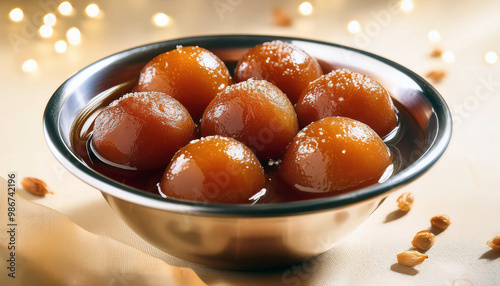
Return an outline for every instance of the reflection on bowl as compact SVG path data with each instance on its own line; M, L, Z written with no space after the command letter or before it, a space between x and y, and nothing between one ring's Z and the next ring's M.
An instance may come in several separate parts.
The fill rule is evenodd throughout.
M44 116L44 126L46 139L51 150L59 161L76 176L101 191L108 203L136 233L158 248L177 257L219 268L242 269L259 269L279 266L301 261L319 254L331 248L363 222L377 207L389 193L416 179L432 166L446 149L451 136L451 116L445 102L435 89L418 75L399 65L381 57L351 48L333 44L302 39L270 36L226 35L177 39L138 47L105 58L85 68L68 79L54 94L47 105ZM157 55L181 45L185 46L196 45L209 49L227 63L230 70L234 69L234 64L250 47L276 39L291 42L319 60L324 71L340 68L348 68L368 75L380 82L412 117L425 136L413 145L419 148L418 152L410 153L409 160L398 172L384 182L341 195L319 199L274 204L240 205L213 204L181 201L165 198L124 185L96 172L81 160L71 146L71 130L74 123L96 95L137 77L144 64Z

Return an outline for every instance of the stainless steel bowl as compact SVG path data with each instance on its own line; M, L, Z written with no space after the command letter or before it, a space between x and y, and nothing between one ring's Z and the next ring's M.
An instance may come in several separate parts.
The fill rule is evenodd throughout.
M56 157L69 171L101 192L110 205L137 234L158 248L177 257L218 268L239 269L259 269L280 266L305 260L328 250L359 226L377 207L388 194L416 179L432 166L444 152L450 140L452 127L450 112L444 100L432 86L415 73L387 59L356 49L329 43L295 38L246 35L220 35L178 39L141 46L115 54L90 65L74 75L59 87L48 103L44 115L44 127L47 143ZM188 202L162 198L121 184L94 171L75 155L70 144L70 130L75 119L93 97L111 87L137 76L143 65L158 54L173 49L178 45L196 45L209 49L231 66L250 48L260 43L277 39L290 42L300 47L319 60L325 70L343 67L366 73L376 79L411 113L425 133L425 140L421 144L425 150L410 165L384 182L349 193L322 199L274 204L248 205L229 205Z

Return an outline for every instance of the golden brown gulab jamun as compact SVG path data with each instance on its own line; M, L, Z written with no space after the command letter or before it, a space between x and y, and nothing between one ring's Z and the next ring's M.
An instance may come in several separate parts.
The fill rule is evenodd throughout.
M344 69L340 69L331 72L322 76L314 81L304 90L295 107L300 125L302 128L313 122L327 117L336 116L348 117L362 122L368 125L377 132L379 136L383 137L392 131L397 125L397 119L393 102L388 92L376 81L365 75L352 71Z
M214 97L232 83L232 79L228 70L224 63L215 55L211 52L203 48L195 46L183 47L179 46L175 49L158 55L145 65L141 71L138 83L136 87L136 91L156 91L165 93L173 97L183 104L196 122L200 119L206 107Z
M310 82L324 74L317 60L293 44L276 40L277 41L268 42L258 45L249 50L240 60L237 65L234 76L236 82L241 82L252 78L266 80L274 84L285 93L293 104L297 101L298 97Z
M233 204L252 203L251 198L265 187L265 177L263 168L255 155L248 147L234 139L220 136L209 136L191 142L177 152L165 172L160 183L161 192L168 197L211 203L229 203Z
M155 92L140 92L127 94L119 99L114 101L99 114L96 119L93 134L92 143L98 157L111 164L124 168L139 169L152 169L167 165L177 150L195 138L195 125L187 110L175 99L163 93Z
M235 138L251 148L260 160L274 158L283 153L287 144L291 141L298 131L298 121L292 104L281 90L266 80L250 80L232 85L217 95L207 108L201 122L201 136L218 135Z
M380 178L385 171L392 163L392 155L382 140L373 129L361 122L346 117L328 117L310 124L299 132L287 148L282 160L279 170L279 174L283 180L296 189L304 192L323 193L330 192L334 194L345 189L355 187L367 181Z

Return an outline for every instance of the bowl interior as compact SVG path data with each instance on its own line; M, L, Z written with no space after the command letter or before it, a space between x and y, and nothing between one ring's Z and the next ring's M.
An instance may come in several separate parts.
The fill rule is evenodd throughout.
M267 36L232 35L185 38L150 44L121 52L103 59L83 69L70 78L54 93L47 106L44 116L44 126L46 139L50 148L58 160L70 171L82 180L112 196L142 205L164 210L223 215L268 216L309 212L349 205L370 198L383 195L415 179L432 166L445 150L451 136L451 118L449 110L439 93L428 83L416 74L401 66L384 58L362 51L334 44L294 38ZM396 100L406 108L426 135L422 142L416 142L423 150L423 154L418 154L408 166L384 182L346 194L323 199L266 205L225 205L178 201L159 197L118 183L94 171L75 155L71 147L70 141L73 122L95 96L112 87L138 77L140 71L147 62L160 53L173 49L178 45L188 46L195 45L208 49L217 55L227 64L230 71L234 70L237 61L248 49L260 43L277 39L290 42L304 50L319 61L325 71L340 68L347 68L367 74L382 84Z

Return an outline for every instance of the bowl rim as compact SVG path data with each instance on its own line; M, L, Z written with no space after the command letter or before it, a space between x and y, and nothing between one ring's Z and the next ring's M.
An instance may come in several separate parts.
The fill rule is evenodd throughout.
M143 206L166 211L205 215L252 217L268 217L308 213L343 207L385 195L418 178L430 168L442 155L450 142L452 130L452 120L450 111L444 99L434 87L420 76L403 66L380 56L358 49L338 44L295 37L290 37L266 35L251 35L228 34L224 35L212 35L178 38L139 46L116 53L95 62L82 69L67 79L53 94L47 104L43 117L43 125L45 138L49 148L60 163L78 178L101 191L119 199ZM59 121L62 108L65 102L72 94L67 91L67 86L71 84L72 80L83 78L104 67L108 64L135 54L164 45L197 45L196 43L220 41L235 43L253 40L257 42L265 42L275 40L288 41L301 41L334 47L362 54L386 64L405 74L421 88L425 97L430 103L436 116L438 128L435 139L430 145L427 151L416 161L384 182L340 195L318 199L282 203L247 205L229 204L220 204L179 200L166 198L139 190L122 184L98 173L80 161L63 140L59 127Z

